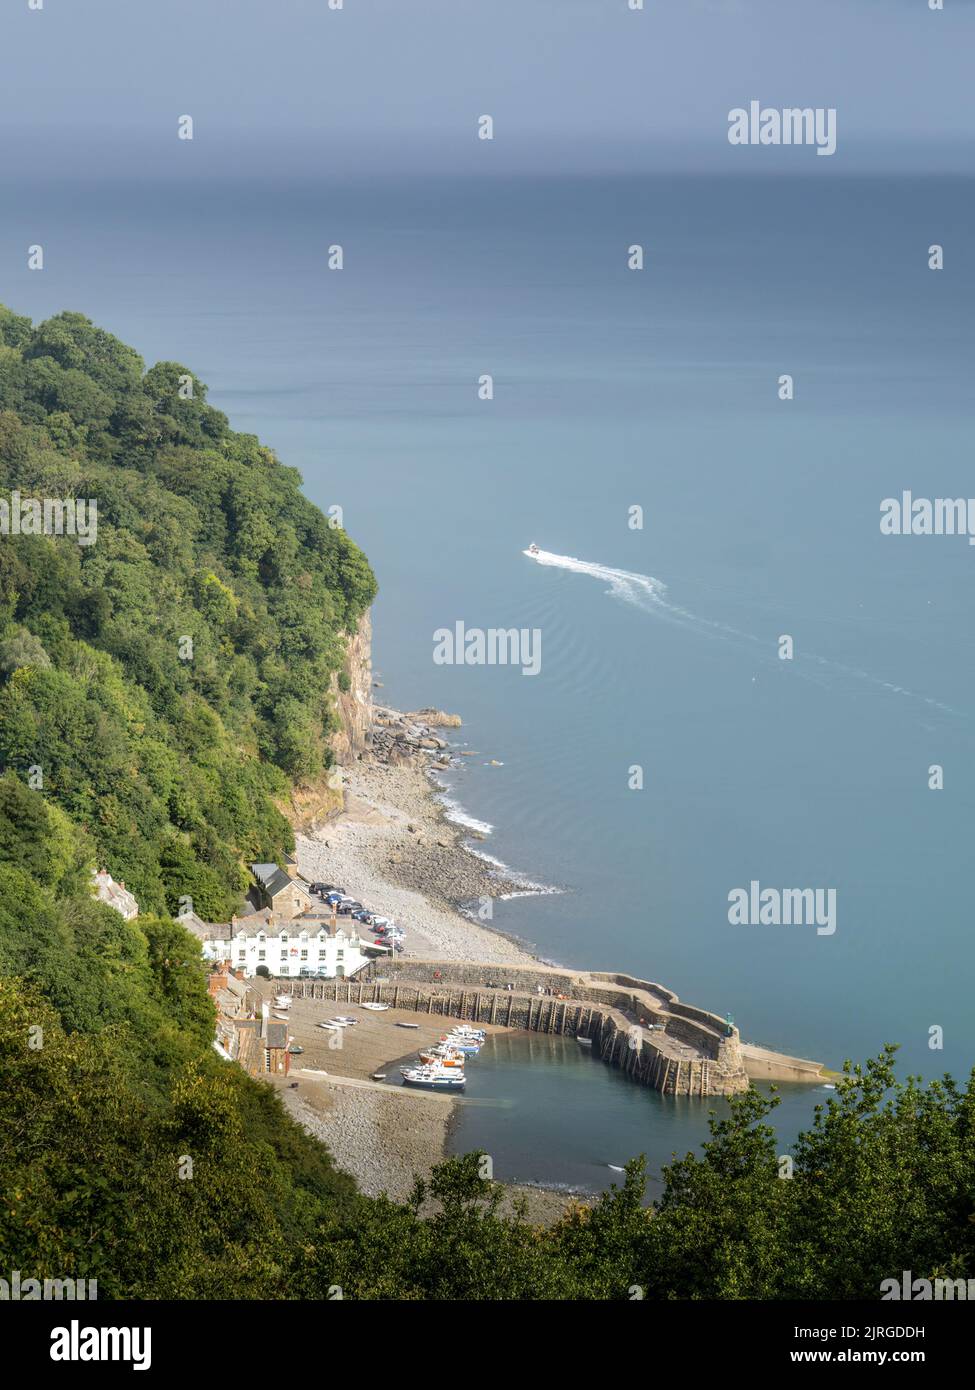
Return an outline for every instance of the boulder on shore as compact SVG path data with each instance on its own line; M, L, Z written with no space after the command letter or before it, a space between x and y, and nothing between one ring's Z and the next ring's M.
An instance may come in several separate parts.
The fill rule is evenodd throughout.
M407 714L405 718L415 723L424 724L430 727L462 727L462 721L459 715L449 713L432 708L424 708Z

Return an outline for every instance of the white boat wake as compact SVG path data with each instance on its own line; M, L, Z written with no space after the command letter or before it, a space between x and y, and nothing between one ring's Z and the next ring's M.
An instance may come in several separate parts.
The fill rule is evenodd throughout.
M606 583L611 596L684 627L692 628L718 639L753 646L763 661L780 665L777 659L770 656L768 638L764 639L726 624L701 617L670 601L666 584L660 579L530 547L522 553L542 566L559 568L591 577ZM867 671L800 650L791 664L805 679L816 680L809 670L802 670L802 662L814 666L820 671L850 677L891 693L919 702L945 713L964 718L964 713L940 701L878 677Z
M611 595L641 606L646 606L646 601L663 604L663 597L666 593L666 585L654 577L612 568L596 563L559 555L542 550L532 551L526 549L523 553L540 565L560 568L587 575L608 582Z

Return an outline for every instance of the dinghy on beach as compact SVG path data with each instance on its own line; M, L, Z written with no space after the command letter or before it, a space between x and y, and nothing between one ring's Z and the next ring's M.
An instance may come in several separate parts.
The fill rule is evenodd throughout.
M390 1006L388 1003L376 1002L367 1002L362 1004L362 1007L368 1010L376 1012L389 1010Z

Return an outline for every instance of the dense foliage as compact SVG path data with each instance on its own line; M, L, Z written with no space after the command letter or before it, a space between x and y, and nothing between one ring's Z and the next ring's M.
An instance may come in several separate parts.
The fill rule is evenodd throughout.
M575 1206L550 1230L500 1211L500 1189L479 1177L478 1155L448 1160L406 1205L366 1198L286 1116L275 1093L213 1053L213 1016L197 942L169 915L184 892L211 918L233 908L248 857L275 858L291 841L273 797L324 767L331 716L326 691L374 584L362 555L299 494L298 479L253 438L232 433L197 381L191 399L179 394L185 368L163 363L146 372L136 354L77 314L63 314L39 327L0 309L0 495L97 497L98 543L87 548L66 537L23 536L0 540L0 1266L35 1278L97 1278L100 1297L423 1299L870 1298L905 1269L917 1277L967 1277L975 1251L975 1084L895 1082L891 1050L847 1075L795 1147L793 1176L782 1177L766 1100L753 1091L724 1106L703 1152L672 1164L661 1202L645 1206L642 1161L631 1163L624 1184L591 1207ZM99 858L135 889L144 913L133 923L91 897L88 876ZM193 637L192 660L179 655L184 636Z
M344 639L375 594L372 571L353 543L301 494L298 472L283 466L255 437L232 432L225 417L206 403L206 387L178 363L160 363L146 371L138 354L79 314L63 313L37 327L0 306L0 497L96 499L97 540L84 546L69 536L18 535L0 539L0 764L23 778L38 768L45 795L89 834L96 853L149 911L176 911L184 894L207 920L226 920L240 897L243 861L277 859L291 844L290 826L275 805L294 779L312 779L327 765L333 720L329 688L343 661Z

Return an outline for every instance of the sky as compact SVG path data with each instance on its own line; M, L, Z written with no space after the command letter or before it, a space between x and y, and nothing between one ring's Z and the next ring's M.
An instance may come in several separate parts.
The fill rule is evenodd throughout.
M727 145L728 111L756 99L769 106L836 107L839 147L832 167L972 168L975 125L975 0L945 0L944 12L930 12L927 0L644 0L644 11L629 10L630 0L343 0L342 10L329 9L330 0L42 0L43 10L29 10L30 0L3 0L0 18L0 176L206 178L312 172L491 169L504 172L671 167L729 168L756 155ZM477 117L491 114L496 132L489 149L475 138ZM194 140L176 141L177 120L186 113L194 118Z

